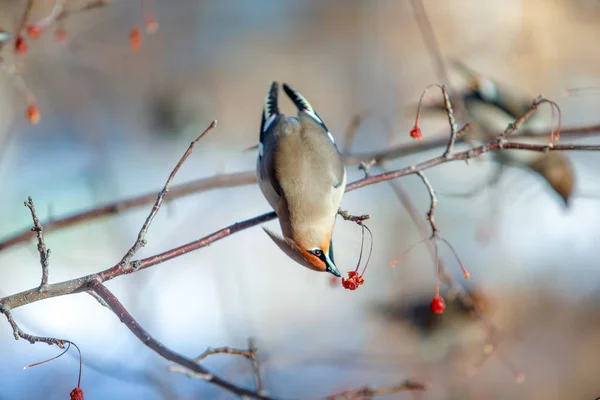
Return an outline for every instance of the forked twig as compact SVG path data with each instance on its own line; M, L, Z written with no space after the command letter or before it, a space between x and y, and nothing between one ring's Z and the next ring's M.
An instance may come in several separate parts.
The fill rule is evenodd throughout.
M190 145L175 167L170 174L163 188L158 195L156 201L138 234L136 241L118 264L119 268L125 268L129 263L131 259L141 247L146 245L145 237L154 217L158 212L162 204L164 198L169 191L173 180L180 168L192 152L199 141L209 132L216 127L217 122L215 119ZM137 269L135 262L132 266L133 270Z

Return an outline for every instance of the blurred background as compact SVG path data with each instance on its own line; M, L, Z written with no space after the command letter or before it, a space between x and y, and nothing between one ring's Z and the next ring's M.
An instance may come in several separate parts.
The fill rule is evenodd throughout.
M565 153L574 170L574 190L568 209L543 180L526 168L508 167L494 187L484 185L495 169L496 158L444 164L426 172L439 197L435 221L472 275L468 287L484 302L485 324L449 295L447 313L434 319L428 309L435 286L434 264L424 245L418 246L392 268L391 263L422 237L388 182L347 193L341 207L354 214L370 214L374 241L373 256L362 287L351 293L329 278L298 266L278 250L258 226L174 260L109 282L108 286L151 334L174 350L193 358L210 346L244 347L249 336L255 338L264 369L265 390L273 396L288 398L315 397L363 385L391 386L411 377L430 386L421 399L593 399L600 395L597 355L600 350L600 270L598 260L600 215L597 153ZM188 144L215 118L219 127L203 140L176 177L175 184L223 173L254 170L256 153L245 149L257 143L262 103L270 80L287 81L306 96L344 148L345 132L355 114L363 117L349 153L363 153L409 142L416 101L427 84L442 83L409 0L246 1L147 1L146 11L154 10L160 26L155 35L142 34L142 44L135 54L130 50L129 31L144 22L139 1L127 0L65 18L66 41L58 44L51 28L35 41L27 38L28 54L15 57L11 41L1 51L5 66L16 66L36 98L42 118L38 126L27 123L27 101L7 73L0 74L0 241L32 225L23 201L32 196L42 221L136 195L159 190ZM561 106L563 128L599 124L600 96L592 90L565 98L565 88L600 86L600 2L596 0L422 0L442 53L533 98L541 93ZM85 293L38 302L13 311L15 319L27 333L71 339L82 349L84 363L82 386L90 399L155 399L236 398L220 388L167 371L169 363L142 345L113 315ZM271 210L256 184L201 193L167 202L153 223L139 257L150 256L196 239L223 227ZM99 271L117 263L133 243L150 205L45 235L51 252L50 283ZM0 399L64 399L77 383L78 360L75 351L49 364L22 371L25 365L57 355L57 348L14 340L9 324L0 321ZM39 285L39 257L33 240L0 251L0 297ZM360 249L360 227L338 219L334 236L337 262L344 273L354 268ZM247 360L219 354L205 361L207 367L236 383L253 388L252 370ZM0 28L15 33L24 10L25 1L1 1ZM429 206L428 192L416 176L400 179L423 219ZM446 117L422 115L421 128L426 139L448 134ZM389 161L385 168L401 168L441 154L443 147ZM445 246L439 253L453 279L464 285L458 264ZM499 331L497 351L482 363L489 324ZM30 18L35 22L50 12L52 1L36 0ZM560 139L565 143L598 143L590 136ZM348 182L360 179L364 173L348 165ZM281 95L281 110L293 114L292 104ZM86 2L71 0L66 6L76 8ZM413 398L406 392L386 398ZM472 196L456 196L484 186ZM518 373L526 375L523 384L516 383ZM276 220L265 225L279 231Z

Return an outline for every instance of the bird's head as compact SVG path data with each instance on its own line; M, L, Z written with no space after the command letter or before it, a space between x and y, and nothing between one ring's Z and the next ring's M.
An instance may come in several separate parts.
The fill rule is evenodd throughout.
M314 271L328 272L337 277L342 276L335 264L331 239L332 232L330 231L324 235L320 235L316 239L314 235L306 234L293 234L292 237L281 237L267 229L263 228L269 236L278 246L283 251L291 258L298 263Z
M471 93L483 101L489 103L496 103L498 96L498 89L496 83L492 80L466 66L466 65L457 60L452 60L452 65L466 81L467 86Z

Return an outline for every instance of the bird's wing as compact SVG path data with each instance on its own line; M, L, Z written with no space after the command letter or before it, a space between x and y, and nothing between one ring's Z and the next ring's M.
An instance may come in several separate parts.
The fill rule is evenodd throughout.
M308 100L301 94L289 85L284 82L283 87L285 92L298 109L298 116L301 126L301 133L308 148L315 149L319 152L319 157L310 157L314 160L313 167L321 172L330 174L332 178L332 186L337 188L345 183L345 168L340 153L333 136ZM322 135L304 135L303 132L314 132L322 132Z
M260 132L260 140L258 146L259 154L257 162L257 172L259 185L263 193L272 207L277 210L278 205L282 195L282 191L275 173L274 166L273 151L276 145L276 138L274 132L278 119L281 115L278 108L278 90L279 86L277 82L273 81L270 85L263 107L262 118Z

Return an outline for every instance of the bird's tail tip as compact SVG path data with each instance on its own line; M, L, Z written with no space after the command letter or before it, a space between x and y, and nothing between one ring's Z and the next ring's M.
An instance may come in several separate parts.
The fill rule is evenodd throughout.
M290 85L287 83L283 83L283 88L286 94L293 102L299 111L307 111L314 114L314 109L308 100L301 94Z

